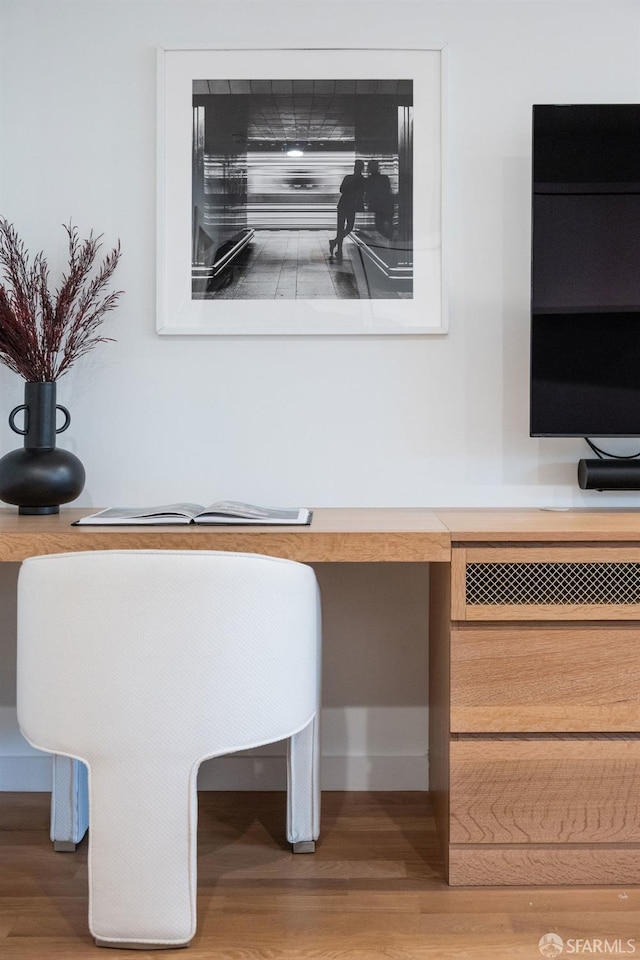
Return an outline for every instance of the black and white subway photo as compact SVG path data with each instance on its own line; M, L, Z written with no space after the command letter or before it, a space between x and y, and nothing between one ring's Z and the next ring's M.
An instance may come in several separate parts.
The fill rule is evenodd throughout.
M191 299L197 300L411 300L414 295L414 167L413 132L414 84L412 79L193 79Z

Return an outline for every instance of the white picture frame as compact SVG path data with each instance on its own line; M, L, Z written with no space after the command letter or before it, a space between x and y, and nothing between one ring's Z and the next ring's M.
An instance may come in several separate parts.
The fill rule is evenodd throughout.
M163 335L274 336L432 335L448 332L443 263L444 45L395 49L158 48L158 143L157 332ZM255 252L284 237L276 228L279 208L291 202L286 181L278 194L263 194L251 184L261 166L281 170L271 162L283 145L277 134L285 134L284 124L267 143L263 91L271 91L276 114L283 114L308 91L313 98L309 116L323 112L322 123L331 112L322 91L334 90L333 104L358 115L341 140L324 141L327 153L320 158L318 141L307 154L310 171L336 169L335 180L318 184L328 173L308 178L324 200L304 196L300 205L306 224L300 240L314 245L315 257L325 259L333 289L344 274L350 285L346 296L324 295L322 284L306 288L300 268L296 295L280 278L274 294L272 274L253 272ZM327 228L328 217L334 218L344 165L361 155L368 166L383 135L367 118L379 113L409 132L387 165L396 206L387 241L378 230L378 215L368 201L345 245L350 260L338 270L326 244L336 227ZM228 250L210 239L217 231L246 215L249 222L237 232ZM217 192L221 185L237 192L227 207ZM311 216L324 224L324 237L308 232ZM229 139L239 143L237 155L228 162ZM227 254L239 254L231 269L224 265ZM263 196L280 198L281 204L262 203ZM241 175L223 172L236 164ZM364 126L370 133L362 139L357 131ZM334 191L329 212L327 188ZM261 275L266 283L249 285Z

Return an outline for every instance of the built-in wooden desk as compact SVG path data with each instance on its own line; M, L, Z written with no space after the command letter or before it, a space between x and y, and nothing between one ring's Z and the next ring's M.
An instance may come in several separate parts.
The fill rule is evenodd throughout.
M311 527L206 527L202 526L72 527L70 521L90 510L63 509L58 517L19 517L14 510L0 510L0 563L42 553L104 549L206 549L256 552L307 562L430 562L430 783L451 884L497 884L640 883L640 512L455 509L316 509Z

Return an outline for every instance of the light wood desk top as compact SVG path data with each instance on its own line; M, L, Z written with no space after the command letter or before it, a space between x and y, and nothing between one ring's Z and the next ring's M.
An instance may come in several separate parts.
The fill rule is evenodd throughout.
M0 562L20 561L28 556L61 552L104 549L198 549L254 552L306 562L448 562L451 557L451 544L467 542L640 542L640 511L619 511L611 509L574 509L567 511L497 508L316 508L310 526L207 526L193 525L86 527L71 527L71 521L97 510L89 508L62 508L58 515L39 517L19 517L16 508L1 508L0 513Z
M106 549L197 549L254 552L305 562L412 562L448 561L450 557L450 534L432 510L418 508L314 508L312 524L307 526L213 526L197 525L74 527L70 523L81 516L96 512L96 508L62 508L58 515L37 517L19 516L16 508L0 509L0 561L21 561L28 556L61 552Z
M19 561L38 554L85 550L231 550L235 552L260 553L305 563L448 562L451 558L451 544L469 542L585 542L640 543L640 511L605 509L540 510L533 508L473 508L365 507L315 508L311 526L200 526L195 524L158 526L72 527L72 521L96 510L91 508L63 507L58 515L39 517L20 517L15 507L0 508L0 562Z
M595 509L545 510L533 508L514 509L510 508L451 508L434 510L435 514L449 532L453 543L478 541L519 543L540 541L555 542L640 542L640 511L599 508Z

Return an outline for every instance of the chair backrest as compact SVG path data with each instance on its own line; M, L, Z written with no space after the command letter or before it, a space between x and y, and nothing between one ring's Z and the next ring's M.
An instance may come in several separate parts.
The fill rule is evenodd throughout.
M106 551L30 558L23 563L18 582L18 719L22 732L35 747L84 760L89 766L90 818L89 841L89 927L100 942L112 945L185 945L195 933L197 770L202 759L295 736L317 717L320 638L319 592L313 570L303 564L254 555L192 551Z
M254 555L197 551L104 551L36 557L23 562L18 585L19 625L18 709L21 728L30 741L46 750L78 756L91 763L106 751L124 756L132 746L137 752L163 744L167 754L191 762L281 739L309 723L315 700L319 638L318 586L312 569L300 563Z

